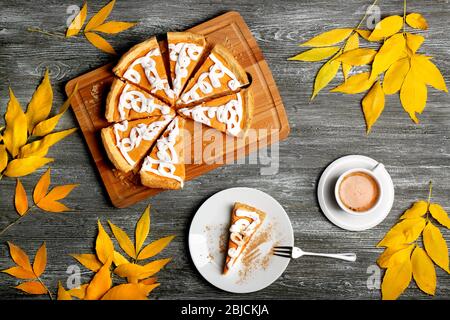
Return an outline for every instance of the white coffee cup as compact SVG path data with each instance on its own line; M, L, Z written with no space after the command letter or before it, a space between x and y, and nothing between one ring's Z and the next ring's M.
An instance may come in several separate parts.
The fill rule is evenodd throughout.
M380 163L370 170L363 168L356 168L348 170L341 174L338 179L335 186L335 197L338 204L341 209L346 212L350 214L357 215L362 215L369 214L375 211L379 205L381 201L383 193L382 186L381 188L381 183L376 173L380 170L384 169L384 165ZM354 211L347 207L342 201L340 197L340 186L345 177L358 172L366 174L372 178L377 184L379 193L378 194L378 198L375 204L369 209L365 211Z

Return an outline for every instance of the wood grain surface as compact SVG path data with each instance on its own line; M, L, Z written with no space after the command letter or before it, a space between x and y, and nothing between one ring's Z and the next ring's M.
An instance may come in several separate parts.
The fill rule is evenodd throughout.
M159 276L162 285L151 294L158 299L245 299L380 299L380 291L367 286L369 272L381 251L374 246L414 200L427 197L429 179L434 181L434 199L450 211L450 120L449 95L430 89L427 106L419 125L414 125L402 109L397 96L389 96L385 111L369 136L365 136L365 126L360 106L361 95L349 96L323 91L313 103L309 102L313 78L321 64L288 62L287 58L299 52L298 44L327 29L355 26L369 2L365 0L311 1L282 0L278 1L193 1L130 1L117 1L110 20L139 21L138 27L109 38L120 55L130 47L154 34L184 30L231 10L240 12L256 39L271 69L285 105L291 127L290 137L280 144L280 165L277 175L261 175L262 164L236 164L222 167L186 184L185 190L158 194L148 202L153 205L151 239L174 234L176 238L163 255L175 258ZM283 205L292 220L297 245L311 251L354 251L359 255L356 263L305 257L291 263L281 278L265 290L247 295L234 295L223 292L206 283L194 268L187 250L187 231L193 215L201 203L215 192L234 186L254 187L269 193ZM43 278L51 288L56 288L58 280L67 280L66 269L75 261L67 254L90 252L94 243L97 219L109 219L131 234L136 220L147 204L143 202L126 209L115 209L110 203L81 133L77 132L51 150L50 155L56 159L52 171L53 183L82 183L64 202L76 212L61 214L50 214L36 211L0 238L0 269L11 266L5 242L12 241L33 254L43 240L47 241L50 262ZM115 63L115 59L91 46L82 36L65 39L27 31L31 27L61 33L65 32L68 6L82 4L72 1L13 1L0 0L0 113L4 113L8 99L8 85L12 86L21 104L26 106L46 67L50 69L55 90L55 110L65 99L64 86L68 80L110 62ZM321 173L332 160L347 154L363 154L383 162L393 178L396 196L393 209L385 221L371 230L356 233L342 230L330 223L319 210L316 197L316 186ZM408 1L408 11L422 12L430 24L422 50L433 57L446 79L450 78L450 36L448 30L450 7L447 1L439 0L432 3L425 1ZM16 219L12 201L15 180L5 178L0 181L0 227ZM19 282L5 275L0 275L0 299L36 299L20 294L13 287ZM436 299L450 299L450 277L438 268ZM403 1L380 1L381 15L402 14ZM68 111L57 128L69 128L77 125L74 114ZM429 298L412 284L401 298ZM29 192L44 169L22 180ZM90 16L108 1L89 1ZM83 271L83 280L87 281L92 274ZM450 231L444 230L444 237L450 241ZM333 84L343 80L340 74Z
M254 98L252 108L251 132L243 139L237 139L225 134L187 120L185 126L186 132L184 138L185 144L186 182L228 163L234 164L238 159L267 146L285 139L289 133L289 125L284 106L270 70L256 42L242 17L236 12L228 12L220 16L200 24L188 30L206 36L207 45L210 49L218 44L226 46L250 76L251 80L250 89ZM73 96L72 107L111 201L115 207L124 208L162 192L162 189L148 188L140 184L139 168L128 173L117 170L107 157L100 136L100 130L109 125L105 118L105 101L114 77L111 70L113 66L109 64L72 79L66 84L66 94L70 95L78 83L78 92ZM207 150L214 150L214 152L203 152Z

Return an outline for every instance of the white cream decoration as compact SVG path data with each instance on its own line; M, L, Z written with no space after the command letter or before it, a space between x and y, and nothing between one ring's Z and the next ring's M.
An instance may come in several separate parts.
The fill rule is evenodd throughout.
M140 65L144 70L146 77L152 88L152 93L155 93L156 91L163 90L170 99L174 98L174 92L170 87L167 79L162 79L157 70L155 60L151 57L160 56L160 52L159 49L151 49L146 55L135 60L130 66L124 74L124 78L134 83L139 84L141 81L141 77L140 73L133 68L137 65Z
M218 106L209 106L206 104L193 107L180 109L179 112L186 116L190 117L194 120L209 126L211 126L211 119L217 119L217 121L226 125L226 132L234 136L236 136L242 131L241 124L243 117L243 110L242 93L236 93L237 99L230 100L226 104Z
M188 91L182 95L181 100L183 103L187 104L195 101L201 99L200 92L199 94L198 90L205 95L212 93L214 88L220 88L222 85L220 81L226 74L230 78L232 78L228 81L227 85L230 90L235 91L241 86L241 84L234 74L212 53L211 53L208 59L212 59L213 63L208 72L205 72L200 75L196 84Z
M157 100L151 96L147 97L143 93L139 91L133 90L129 84L126 85L123 90L119 99L119 105L118 107L121 121L126 119L125 110L132 110L138 113L151 113L157 109L159 109L163 115L169 114L171 112L171 108L169 106L157 103Z
M187 78L188 74L188 68L192 61L197 61L201 55L204 48L195 44L191 43L185 43L181 42L173 45L173 43L169 44L169 54L170 60L176 62L175 67L175 76L173 80L173 90L176 96L178 96L182 89L182 84L183 80Z
M227 264L227 268L231 268L237 258L243 249L244 243L245 245L244 237L250 237L255 231L258 226L261 222L261 220L258 213L241 209L237 209L235 213L236 217L241 217L233 223L229 230L230 232L230 240L236 244L237 248L230 248L228 251L228 255L230 259Z
M141 144L142 140L150 141L156 138L158 133L174 118L166 114L162 120L153 122L149 124L141 123L131 129L128 137L121 138L120 133L128 130L129 122L126 120L120 123L114 124L113 128L115 136L116 141L116 145L119 149L121 153L126 160L131 166L135 166L135 161L130 157L129 153L136 148Z
M157 160L151 156L147 156L144 161L142 168L142 170L153 173L160 176L165 177L179 181L183 188L183 179L175 174L176 168L176 164L180 163L180 160L176 151L175 146L177 139L180 134L180 130L178 126L179 119L176 117L169 125L166 129L168 133L158 139L156 143L156 147L158 150L156 154Z

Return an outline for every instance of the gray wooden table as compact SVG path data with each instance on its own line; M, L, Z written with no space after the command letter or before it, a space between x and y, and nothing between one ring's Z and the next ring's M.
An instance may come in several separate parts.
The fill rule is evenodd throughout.
M450 210L450 136L450 108L448 95L433 90L429 90L428 103L419 125L414 125L402 109L397 96L388 96L386 109L370 136L366 136L359 96L346 96L324 92L310 105L309 100L313 78L320 64L287 62L287 58L299 52L297 44L327 29L353 26L359 21L363 7L370 3L366 0L338 1L177 1L118 1L111 16L110 20L139 21L139 25L131 30L110 38L119 53L152 35L174 30L182 30L230 10L236 10L241 13L253 32L270 66L281 93L291 125L291 134L280 146L280 170L276 176L261 176L259 165L232 165L223 167L187 184L184 190L164 193L127 209L119 210L111 206L80 132L66 139L49 153L55 160L52 173L54 183L81 183L80 187L64 202L76 212L60 214L34 213L0 238L0 269L10 267L6 241L12 241L33 254L43 240L47 241L49 261L44 280L54 289L58 280L65 280L67 266L74 263L69 253L90 252L96 235L96 221L109 219L132 234L135 221L149 202L156 209L152 216L152 239L173 234L178 236L164 254L175 259L159 276L162 285L152 296L161 299L210 298L239 299L243 298L328 299L380 299L380 291L367 286L368 268L374 264L381 251L374 246L414 200L427 196L429 179L434 181L434 199ZM312 251L356 251L359 261L353 263L309 257L292 262L279 280L263 291L247 295L234 295L223 292L209 285L194 268L187 251L187 233L189 224L196 210L203 201L218 191L235 186L255 187L270 194L282 204L291 217L297 245ZM80 37L68 40L26 31L29 26L55 32L64 32L68 15L66 11L69 5L79 5L78 1L2 1L0 7L0 113L4 113L8 99L8 84L12 86L23 107L27 104L46 67L50 68L55 90L55 106L59 106L65 98L63 87L68 80L111 61L111 57L97 50ZM356 153L370 156L384 163L393 178L396 192L394 208L384 222L371 230L355 233L343 230L330 223L320 211L316 197L316 186L321 173L330 162L343 155ZM448 30L450 7L447 1L434 1L433 5L420 1L409 1L409 11L418 11L424 14L430 25L423 48L433 57L446 79L450 77L450 36ZM16 218L12 200L15 180L4 178L0 183L0 228ZM0 275L0 299L28 298L12 288L18 281L5 275ZM438 285L435 298L450 298L450 283L448 275L438 268ZM402 14L402 1L381 1L381 15ZM73 113L69 111L62 119L59 128L78 126ZM413 285L401 297L406 298L428 298ZM22 180L29 191L43 170ZM89 1L89 13L96 11L107 1ZM450 233L446 229L443 236L449 241Z

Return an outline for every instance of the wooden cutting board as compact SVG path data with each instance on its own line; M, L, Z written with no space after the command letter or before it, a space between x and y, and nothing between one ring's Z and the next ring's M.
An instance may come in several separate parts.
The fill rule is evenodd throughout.
M251 77L252 81L251 85L255 101L254 117L251 128L260 130L255 134L249 135L245 140L232 138L213 129L197 124L192 121L187 121L186 127L191 133L191 138L186 140L187 157L186 174L186 181L196 178L222 165L232 163L237 159L268 145L284 139L288 136L290 130L285 111L280 95L269 68L257 43L240 14L236 12L229 12L220 16L189 29L189 31L205 35L209 45L222 44L229 48L240 63ZM165 190L148 188L140 185L139 176L136 172L124 173L115 169L108 159L103 147L100 136L100 130L109 125L106 121L104 115L105 102L113 77L111 64L99 68L71 80L66 84L66 94L70 94L78 82L78 90L72 101L72 107L110 198L115 207L124 208Z

